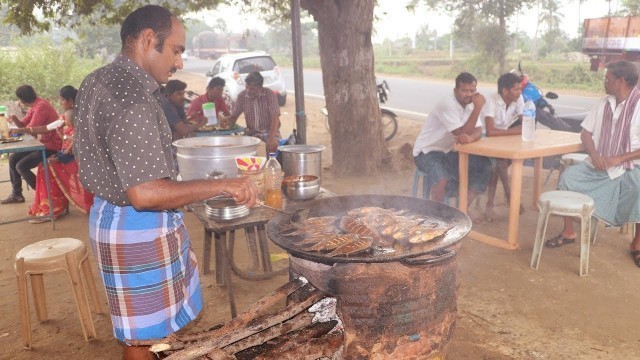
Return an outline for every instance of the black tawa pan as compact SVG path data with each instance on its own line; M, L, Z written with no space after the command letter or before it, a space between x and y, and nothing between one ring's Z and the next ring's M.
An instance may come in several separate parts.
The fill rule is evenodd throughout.
M359 262L364 263L402 262L408 265L428 265L451 258L456 254L455 250L456 246L470 231L472 224L468 216L460 211L444 204L420 198L386 195L346 195L309 201L286 209L288 213L281 213L268 222L266 228L268 237L276 244L297 257L326 264ZM366 206L380 207L385 209L408 210L409 214L417 215L426 219L423 223L439 228L449 228L446 234L430 241L400 249L382 248L374 247L369 251L348 256L329 256L325 253L302 250L293 237L284 235L291 229L291 225L302 223L307 218L326 216L342 217L349 210Z

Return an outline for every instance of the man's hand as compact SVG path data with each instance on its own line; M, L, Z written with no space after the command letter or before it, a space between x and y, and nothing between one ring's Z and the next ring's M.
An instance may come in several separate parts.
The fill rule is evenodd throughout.
M9 136L11 136L15 134L22 134L26 133L24 128L20 129L18 129L12 128L14 129L9 129Z
M194 120L196 120L195 125L196 123L196 130L206 125L208 120L207 118L202 116L203 117L198 117Z
M221 113L220 114L218 118L222 127L226 128L230 128L234 125L237 120L237 116L235 119L229 114L230 115L225 115Z
M462 134L458 136L457 135L455 139L457 144L468 144L473 142L474 140L470 135L466 134Z
M266 146L267 153L272 153L277 151L278 146L278 142L275 136L269 136L267 141Z
M480 108L486 103L486 99L485 98L482 94L478 93L477 93L473 95L472 100L473 105L474 103L474 108Z
M606 168L607 168L619 165L622 163L622 159L618 157L611 157L609 158L605 158L605 162Z
M596 154L595 156L591 158L593 165L596 170L606 171L607 167L607 159L599 154Z
M220 182L220 189L224 192L230 194L238 204L244 204L250 207L255 206L257 199L257 190L252 180L248 177L240 177L236 178L216 180Z
M16 126L18 121L19 123L19 119L14 115L10 115L7 119L9 122L15 124Z

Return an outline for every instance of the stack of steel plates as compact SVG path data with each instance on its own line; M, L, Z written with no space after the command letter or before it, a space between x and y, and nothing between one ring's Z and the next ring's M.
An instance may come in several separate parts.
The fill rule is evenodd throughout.
M244 217L249 215L249 208L245 205L240 205L236 204L233 198L223 197L216 197L203 201L205 205L205 212L209 218L217 220L232 220Z

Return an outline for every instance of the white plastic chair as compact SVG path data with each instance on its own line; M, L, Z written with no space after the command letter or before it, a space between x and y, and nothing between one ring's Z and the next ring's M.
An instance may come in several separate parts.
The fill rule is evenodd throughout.
M562 191L558 190L543 193L538 200L538 206L540 211L537 226L533 251L530 266L537 271L542 251L548 220L550 214L555 214L563 216L577 217L581 218L580 255L580 267L579 272L580 276L585 276L588 274L589 252L590 243L595 243L597 224L597 219L592 220L595 207L593 199L587 195L570 191Z

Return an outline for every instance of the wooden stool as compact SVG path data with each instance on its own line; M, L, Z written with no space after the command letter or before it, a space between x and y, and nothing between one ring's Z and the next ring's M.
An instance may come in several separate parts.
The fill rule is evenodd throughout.
M85 281L91 295L96 313L101 313L101 308L94 280L88 260L88 252L82 241L71 238L56 238L41 241L27 246L20 250L16 255L14 266L17 278L19 301L22 323L21 330L24 348L31 349L31 334L30 315L28 303L27 280L30 280L37 318L40 322L46 319L47 315L43 273L64 270L69 277L84 337L86 341L96 337L96 332L92 319L85 287Z
M595 242L597 220L592 218L595 208L594 200L588 195L570 191L549 191L542 194L538 201L539 214L535 239L530 266L537 271L543 246L549 214L554 214L581 218L580 255L580 267L579 272L580 276L585 276L588 274L589 252L590 240Z

